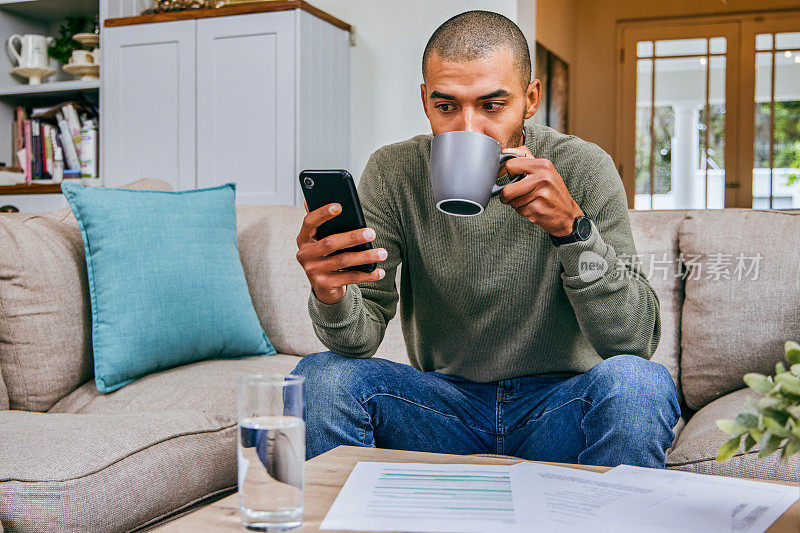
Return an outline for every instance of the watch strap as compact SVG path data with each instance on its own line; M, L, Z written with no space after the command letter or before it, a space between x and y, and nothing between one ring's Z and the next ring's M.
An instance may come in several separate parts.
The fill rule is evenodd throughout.
M579 217L576 217L573 223L572 233L560 237L550 234L550 238L555 247L565 244L568 244L580 241L586 240L585 238L581 238L579 234L578 228L579 220L588 217L583 216Z

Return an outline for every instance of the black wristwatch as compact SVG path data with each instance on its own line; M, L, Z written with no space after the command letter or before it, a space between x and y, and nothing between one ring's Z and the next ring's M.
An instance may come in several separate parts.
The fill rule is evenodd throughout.
M560 237L550 235L551 240L555 246L559 246L563 244L567 244L575 242L587 240L591 234L591 222L589 218L585 216L580 216L575 218L572 231L571 233Z

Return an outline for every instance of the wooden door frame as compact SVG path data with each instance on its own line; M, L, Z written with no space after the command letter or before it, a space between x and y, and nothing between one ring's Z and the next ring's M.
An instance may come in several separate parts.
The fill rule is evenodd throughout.
M753 122L755 86L755 34L773 31L792 31L786 28L800 17L800 9L784 9L782 10L734 13L722 15L692 16L645 19L622 19L617 21L617 51L619 60L616 64L616 112L614 148L630 209L634 207L635 191L635 166L636 74L637 61L635 44L637 40L651 40L718 37L727 37L726 63L725 176L725 207L752 207ZM751 41L753 46L742 46Z

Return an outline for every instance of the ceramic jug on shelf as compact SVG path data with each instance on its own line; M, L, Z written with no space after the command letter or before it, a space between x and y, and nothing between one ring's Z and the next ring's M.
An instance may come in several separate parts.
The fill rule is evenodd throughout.
M24 35L14 34L7 40L7 46L9 51L16 61L17 66L25 68L48 68L49 58L48 47L53 41L53 37L34 34L26 34ZM16 40L20 41L20 52L18 52L14 44Z

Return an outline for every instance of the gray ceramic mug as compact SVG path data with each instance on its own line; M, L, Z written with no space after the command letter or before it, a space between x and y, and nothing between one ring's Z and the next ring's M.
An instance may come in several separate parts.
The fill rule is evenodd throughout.
M457 216L473 216L482 213L488 204L490 198L500 193L503 187L496 184L498 170L502 164L518 156L511 154L501 154L501 145L495 139L477 132L461 131L451 131L435 135L432 141L430 166L432 186L437 209L447 214ZM509 184L519 180L523 174L512 179Z

